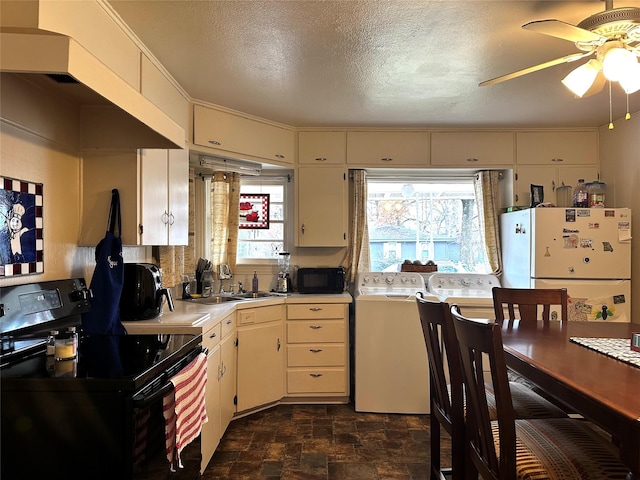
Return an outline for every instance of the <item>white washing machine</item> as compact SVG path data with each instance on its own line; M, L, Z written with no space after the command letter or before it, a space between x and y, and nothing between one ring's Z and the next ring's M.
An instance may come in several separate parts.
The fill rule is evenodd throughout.
M421 414L429 413L429 377L427 351L417 309L415 294L426 290L424 279L419 273L407 272L369 272L358 275L355 293L355 410L362 412ZM428 299L439 301L434 295L424 295Z
M429 277L427 284L427 292L438 297L440 301L459 305L462 315L471 318L482 318L495 319L492 292L492 288L501 286L500 281L494 274L459 273L435 273Z

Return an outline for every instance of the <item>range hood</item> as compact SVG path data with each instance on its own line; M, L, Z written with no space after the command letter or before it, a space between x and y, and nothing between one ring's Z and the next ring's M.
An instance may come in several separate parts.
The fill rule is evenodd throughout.
M38 2L16 2L3 0L0 41L0 70L4 73L52 75L58 79L68 79L70 83L60 84L58 88L73 88L73 79L93 94L94 99L82 105L81 116L83 127L87 132L100 132L108 121L109 137L122 138L123 143L137 143L134 145L115 145L142 148L185 148L185 132L183 128L129 83L115 73L72 37L65 34L66 29L72 30L72 19L59 18L64 12L58 12L59 7L93 8L90 14L103 13L99 3L42 1ZM96 138L82 136L86 148L101 148L99 133L95 133ZM48 77L52 85L56 83ZM109 142L105 147L113 145Z

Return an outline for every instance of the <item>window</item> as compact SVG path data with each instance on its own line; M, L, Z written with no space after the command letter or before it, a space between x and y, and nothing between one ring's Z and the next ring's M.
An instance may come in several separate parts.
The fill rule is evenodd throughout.
M277 260L277 252L286 251L288 243L286 226L290 216L287 202L289 182L289 175L274 176L263 175L258 177L241 177L240 194L269 194L269 229L239 229L237 259L238 263L255 263L254 260Z
M432 259L438 266L438 270L448 272L469 272L486 273L490 271L486 258L483 234L479 227L478 213L474 194L473 177L440 178L418 177L388 177L381 174L368 177L368 194L367 213L372 271L399 271L401 263L405 260L425 262Z

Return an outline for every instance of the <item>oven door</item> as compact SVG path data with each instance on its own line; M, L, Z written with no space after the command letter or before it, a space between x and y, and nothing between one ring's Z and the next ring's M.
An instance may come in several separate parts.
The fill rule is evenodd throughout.
M165 449L165 424L162 412L163 398L173 385L167 380L187 365L202 349L198 346L157 376L147 382L136 393L126 388L127 384L118 380L87 378L1 378L1 479L5 480L31 478L68 478L156 479L199 478L201 457L199 437L183 450L181 456L184 467L171 472ZM28 362L42 362L34 369L45 372L45 355L32 358Z

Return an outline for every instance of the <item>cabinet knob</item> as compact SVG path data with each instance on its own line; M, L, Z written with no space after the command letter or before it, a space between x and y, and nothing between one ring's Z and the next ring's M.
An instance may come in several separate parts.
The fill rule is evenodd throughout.
M301 226L301 233L304 234L305 232L305 226L304 222Z

